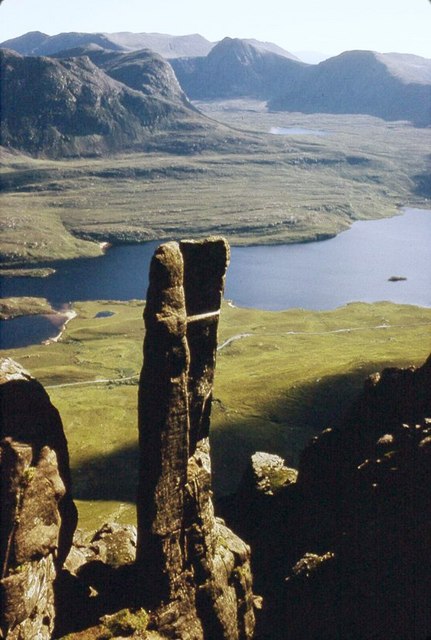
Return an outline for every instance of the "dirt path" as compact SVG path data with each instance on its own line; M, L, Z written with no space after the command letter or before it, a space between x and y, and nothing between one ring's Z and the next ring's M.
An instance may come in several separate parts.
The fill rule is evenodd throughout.
M318 331L314 332L310 331L306 331L302 332L298 331L278 332L260 332L238 334L224 341L217 349L219 351L226 347L230 343L237 340L253 336L265 335L266 336L309 335L325 335L345 333L374 330L380 330L396 328L408 328L422 326L431 326L431 322L425 322L423 323L417 323L405 325L399 324L389 325L391 324L385 324L373 326L361 327L353 327L323 331Z
M377 330L382 330L396 328L407 328L421 326L431 326L428 322L405 325L397 324L394 325L384 324L368 327L354 327L315 332L299 332L293 331L283 332L245 333L237 334L227 339L217 347L217 351L219 352L235 341L251 337L262 335L286 336L291 335L325 335L346 333L362 331ZM106 384L123 382L140 378L138 374L132 376L113 379L99 379L87 381L83 381L51 385L47 385L45 389L61 388L88 385Z
M78 386L89 385L105 384L122 382L140 378L139 377L139 374L134 374L136 375L131 376L113 379L100 379L84 381L80 381L68 383L64 383L51 385L45 385L45 389L61 388Z

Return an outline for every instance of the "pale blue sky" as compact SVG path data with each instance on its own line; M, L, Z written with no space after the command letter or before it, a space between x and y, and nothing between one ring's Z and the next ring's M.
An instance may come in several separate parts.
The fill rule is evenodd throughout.
M0 42L36 30L52 35L65 31L104 32L128 31L137 32L155 32L179 35L199 33L213 42L227 36L272 41L290 51L312 50L334 55L346 50L367 49L383 52L413 53L431 58L431 0L210 0L61 0L3 0L0 6Z

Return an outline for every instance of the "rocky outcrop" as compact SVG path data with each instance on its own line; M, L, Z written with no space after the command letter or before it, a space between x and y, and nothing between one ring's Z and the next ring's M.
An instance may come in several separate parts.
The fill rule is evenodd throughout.
M297 478L297 471L286 466L284 461L280 456L263 452L256 452L251 458L251 463L246 472L243 484L244 488L243 491L249 495L251 489L256 491L256 496L261 495L267 495L271 496L275 494L284 487L296 482Z
M70 548L76 521L76 511L70 494L70 476L67 446L60 418L41 385L16 363L8 359L2 361L0 373L0 401L1 439L0 443L1 505L0 559L1 563L1 608L0 623L1 631L9 640L33 638L47 639L51 637L55 623L54 581Z
M249 473L242 487L242 503L248 498L254 516L243 517L234 498L223 506L228 523L243 523L238 531L252 546L256 588L264 595L265 605L261 622L267 638L284 640L351 639L396 640L403 638L427 639L431 632L431 616L428 598L428 586L431 580L431 559L429 545L431 529L431 356L421 368L388 369L367 379L362 394L338 423L313 439L302 454L297 481L272 494L263 488L270 486L262 473Z
M254 621L249 548L214 516L211 488L211 471L208 439L219 313L229 252L226 242L218 237L201 242L187 241L162 245L155 253L150 270L150 280L145 311L146 335L144 347L144 363L140 384L139 416L141 462L138 504L138 531L137 562L140 587L147 598L151 595L156 605L157 629L171 638L229 640L252 638Z
M77 531L69 554L76 523L76 512L70 494L70 474L66 441L59 416L41 385L14 362L6 359L2 366L1 404L2 412L2 521L1 552L2 568L2 633L10 640L46 639L71 633L78 638L87 626L92 636L109 633L111 638L134 633L134 637L191 640L246 640L253 638L255 622L249 547L215 516L212 500L209 432L218 325L225 273L229 259L229 247L222 237L161 245L152 261L147 302L144 313L147 332L144 347L144 361L139 390L140 478L138 501L138 528L108 523L91 538Z
M421 368L388 368L369 377L365 383L363 392L340 421L340 425L327 429L309 443L301 457L298 482L308 491L319 491L340 496L351 489L346 488L359 465L375 452L376 443L385 436L394 438L403 424L416 425L431 416L431 355Z

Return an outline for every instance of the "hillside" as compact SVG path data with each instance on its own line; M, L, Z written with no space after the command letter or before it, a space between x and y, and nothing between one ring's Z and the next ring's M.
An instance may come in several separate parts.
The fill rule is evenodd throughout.
M266 99L285 90L292 79L301 78L306 64L271 51L259 48L249 41L239 39L225 38L214 47L206 57L202 57L172 60L171 63L179 81L184 90L190 98L195 99L230 98L243 96Z
M249 44L262 51L267 51L287 58L293 60L300 61L300 58L292 53L289 52L284 49L276 44L269 42L264 41L264 42L254 39L243 39L243 42Z
M419 126L427 126L431 121L431 60L407 54L381 54L368 51L350 51L324 61L317 65L311 65L257 48L251 41L226 38L213 48L206 57L173 60L172 65L183 89L190 98L204 100L246 97L267 100L270 110L310 113L325 113L368 114L388 120L408 120Z
M269 100L269 108L273 110L298 111L306 113L364 113L390 120L408 120L419 126L425 126L431 123L431 60L407 54L380 54L369 51L350 51L324 61L317 65L304 68L302 74L292 78L288 87L276 97Z
M162 57L147 49L129 52L111 51L94 44L90 44L52 54L50 58L60 59L89 57L90 61L102 70L113 79L126 85L130 88L141 92L147 96L161 97L189 109L193 109L173 73L171 67Z
M187 152L187 144L196 144L192 134L205 137L205 144L217 143L217 131L225 129L202 116L188 103L169 65L159 56L146 51L136 54L113 57L96 48L110 70L110 76L91 61L88 56L58 59L42 57L24 57L12 51L2 50L0 57L3 88L1 99L2 120L1 125L1 139L3 146L22 150L34 155L52 157L88 156L127 149L144 150L157 144L172 151L179 145ZM156 142L157 135L174 131L176 135ZM181 142L182 132L187 131L189 139Z

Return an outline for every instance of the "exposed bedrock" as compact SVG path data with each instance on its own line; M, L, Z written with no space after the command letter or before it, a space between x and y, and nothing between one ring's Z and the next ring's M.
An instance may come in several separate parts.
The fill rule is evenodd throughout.
M9 640L35 638L43 640L51 637L55 623L54 581L69 551L76 524L76 510L70 494L70 475L67 445L59 415L42 386L14 361L6 359L1 362L0 375L0 410L1 432L0 448L1 500L0 556L1 564L1 611L0 618L1 631Z
M211 487L211 470L208 440L219 314L229 253L228 245L223 238L210 238L204 241L171 242L159 247L152 260L145 313L146 335L144 345L144 364L141 376L139 401L140 477L138 501L138 530L137 561L140 587L145 598L151 597L156 605L157 629L173 639L239 640L253 637L254 620L249 548L214 516Z
M261 618L263 637L273 640L396 640L402 639L427 640L431 633L431 610L429 604L429 585L431 581L431 557L429 543L431 536L431 356L421 367L401 369L391 368L370 377L366 382L362 394L337 424L324 430L312 440L302 453L297 481L283 483L291 472L272 456L256 455L237 496L225 500L224 512L229 523L252 545L254 578L257 590L264 595L264 606Z

